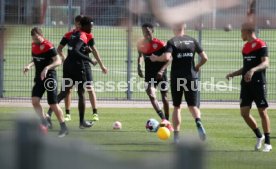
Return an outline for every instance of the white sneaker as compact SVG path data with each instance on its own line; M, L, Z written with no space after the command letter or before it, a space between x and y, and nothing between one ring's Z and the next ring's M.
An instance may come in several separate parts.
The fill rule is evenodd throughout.
M272 145L268 144L264 144L263 152L270 152L272 149Z
M67 121L71 121L71 115L70 114L66 114L64 120Z
M263 141L264 142L265 137L263 134L261 138L257 138L256 140L255 151L259 151L261 149L262 145Z

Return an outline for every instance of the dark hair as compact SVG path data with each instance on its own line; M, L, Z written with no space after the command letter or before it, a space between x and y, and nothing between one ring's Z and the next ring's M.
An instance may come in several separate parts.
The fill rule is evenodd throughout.
M77 15L74 20L76 22L80 22L81 20L84 16L82 15Z
M83 28L83 26L92 25L93 25L93 19L92 18L87 16L83 16L80 21L80 24Z
M33 27L31 31L31 36L32 36L36 35L34 34L43 35L42 30L41 28L37 27Z
M154 26L152 24L148 23L144 23L142 26L142 28L150 28L153 32L154 30Z
M248 22L246 22L242 24L242 28L240 29L245 30L251 32L251 33L255 32L255 24Z

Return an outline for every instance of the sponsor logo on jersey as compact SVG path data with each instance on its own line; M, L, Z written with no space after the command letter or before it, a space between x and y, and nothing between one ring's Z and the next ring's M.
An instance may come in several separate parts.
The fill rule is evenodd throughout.
M254 43L250 46L253 48L257 47L256 46L256 43Z
M45 46L46 45L40 45L40 50L44 50Z
M152 45L153 49L157 49L158 45L159 44L154 44Z
M178 53L177 56L177 58L182 58L189 57L193 57L193 53Z
M256 56L244 56L244 60L249 61L253 60L251 59L256 59Z
M38 62L40 62L40 61L45 59L46 58L37 57L33 56L33 59Z

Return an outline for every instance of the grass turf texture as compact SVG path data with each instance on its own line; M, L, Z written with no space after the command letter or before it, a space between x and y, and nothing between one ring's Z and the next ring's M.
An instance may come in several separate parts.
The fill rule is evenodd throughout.
M239 69L242 65L241 49L243 45L239 30L235 30L228 32L221 30L202 30L202 46L210 58L207 64L203 66L201 75L202 83L206 83L206 81L210 81L213 76L215 85L207 85L209 89L215 86L215 91L209 90L203 90L201 93L201 100L213 100L218 101L222 100L227 101L238 100L239 96L239 89L240 77L234 78L232 86L234 90L218 91L217 86L223 86L223 84L217 84L218 80L226 82L225 75L229 72ZM29 98L33 84L34 69L31 70L27 76L23 76L22 71L23 67L31 60L31 48L30 26L11 26L7 25L5 35L5 45L4 56L5 60L4 67L4 97L14 97L18 98L25 97ZM103 59L104 63L109 68L109 75L102 75L99 66L93 67L93 77L95 81L104 81L102 82L112 81L117 83L127 81L127 33L126 28L120 27L99 27L95 26L93 30L95 37L96 45ZM267 71L268 85L268 100L276 100L274 93L276 93L276 79L274 75L275 71L275 59L276 51L274 47L276 45L275 34L275 30L261 30L259 34L260 38L264 39L269 47L270 62L271 66ZM136 69L137 51L135 46L138 38L142 37L142 33L140 27L133 27L132 48L132 69L131 74L139 83L144 81L138 77ZM42 27L43 31L46 38L53 42L57 48L61 38L68 29L65 27ZM122 92L117 89L113 91L97 92L98 99L126 99L126 87ZM160 28L156 28L155 32L155 36L165 42L174 35L171 30ZM143 90L139 92L135 86L132 95L132 99L147 99L147 96ZM199 36L199 32L191 30L187 30L187 34L197 39ZM62 65L58 69L59 81L62 76ZM66 52L67 47L64 51Z
M154 133L148 133L145 128L145 124L148 119L152 117L159 120L153 109L134 109L112 108L99 108L100 120L92 128L83 130L78 128L78 116L77 109L72 109L72 121L66 123L70 130L70 134L63 139L77 138L83 140L89 144L94 144L98 146L98 149L102 150L112 155L116 155L124 159L149 159L160 155L165 156L171 156L174 152L172 144L172 137L166 141L160 141ZM207 169L270 169L275 168L276 162L276 154L274 149L270 153L254 152L255 138L253 132L249 129L240 116L238 109L202 109L203 115L202 119L208 134ZM32 108L0 108L0 133L13 130L14 120L16 116L16 112L33 112ZM194 121L186 109L182 109L182 119L181 134L190 133L197 135ZM276 119L276 110L269 110L272 131L271 136L271 142L274 148L276 139L275 135L276 127L275 123ZM50 136L57 137L57 132L59 127L55 117L53 117L54 129L48 133ZM116 131L112 130L112 124L117 120L122 121L122 130ZM253 110L252 113L261 127L260 119L256 110ZM88 120L91 117L89 109L87 109L86 119Z

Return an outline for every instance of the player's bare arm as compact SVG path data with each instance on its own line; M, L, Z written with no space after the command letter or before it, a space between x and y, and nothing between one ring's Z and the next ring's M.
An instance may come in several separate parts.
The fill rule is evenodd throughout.
M156 79L157 77L158 81L160 79L162 79L164 72L168 67L171 63L172 59L168 60L170 61L167 61L165 65L163 65L163 67L158 71Z
M246 82L250 82L252 78L252 76L253 76L255 72L261 71L269 67L269 61L268 57L264 56L266 57L262 57L261 60L261 62L258 66L254 67L247 72L244 77L244 79Z
M143 60L143 54L142 53L138 51L137 66L137 70L139 77L144 78L144 77L141 67L141 63Z
M195 70L198 72L200 70L201 66L205 64L208 60L208 56L207 55L204 51L199 54L199 55L201 58L199 62L195 67Z
M26 74L34 64L34 62L32 60L30 63L26 65L23 69L23 73Z
M163 55L159 56L157 56L153 54L150 56L150 60L153 62L168 62L172 57L171 53L169 52L164 53Z
M239 70L229 73L226 75L226 79L228 79L229 81L229 79L234 77L237 76L242 75L242 72L243 68L240 68Z
M48 70L53 69L58 66L61 65L62 62L59 56L57 55L52 58L53 60L53 62L49 65L45 67L41 73L41 80L43 80L46 76L48 72Z
M108 69L103 65L101 58L97 49L95 45L94 45L90 48L92 49L92 53L95 58L99 64L101 68L103 73L106 74L108 73Z
M64 47L63 45L59 44L58 49L57 47L57 52L60 56L62 61L63 62L66 58L62 51Z

